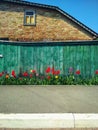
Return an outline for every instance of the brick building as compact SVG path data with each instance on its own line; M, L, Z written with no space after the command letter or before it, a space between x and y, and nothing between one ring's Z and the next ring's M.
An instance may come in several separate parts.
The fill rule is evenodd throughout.
M92 30L74 18L59 8L55 6L46 5L33 3L20 0L4 0L0 1L0 39L8 39L12 41L56 41L81 40L92 40L96 38L97 37L97 33Z

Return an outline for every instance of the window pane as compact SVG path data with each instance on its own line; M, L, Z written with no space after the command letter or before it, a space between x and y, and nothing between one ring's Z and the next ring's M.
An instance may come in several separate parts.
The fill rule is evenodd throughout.
M30 10L26 10L28 11L25 11L24 16L24 24L31 25L35 25L35 11Z
M30 24L30 17L28 16L26 16L26 23L29 24Z
M33 15L35 13L31 12L26 12L26 15Z
M32 15L30 18L31 21L30 21L32 25L34 22L34 17Z

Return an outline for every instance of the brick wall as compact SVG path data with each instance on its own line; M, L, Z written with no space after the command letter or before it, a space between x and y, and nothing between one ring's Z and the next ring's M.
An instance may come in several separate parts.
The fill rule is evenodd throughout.
M10 40L29 41L57 41L76 40L90 40L93 38L85 32L82 28L80 28L76 25L70 21L64 16L58 12L54 10L50 9L51 10L47 9L37 8L31 6L27 6L15 4L15 5L7 3L1 2L0 5L0 38L9 38ZM24 26L24 11L30 9L32 9L36 11L36 25L34 26Z

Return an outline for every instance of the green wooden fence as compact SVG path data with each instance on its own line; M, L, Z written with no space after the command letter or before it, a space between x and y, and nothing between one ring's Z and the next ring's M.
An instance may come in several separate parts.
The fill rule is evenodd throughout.
M61 72L61 74L68 74L68 71L71 66L74 70L74 71L79 70L80 70L83 77L88 76L94 76L95 72L98 68L98 41L92 41L74 42L49 42L43 43L45 42L35 43L29 43L11 42L4 42L0 41L0 72L5 71L9 72L10 74L12 70L15 70L18 75L19 72L21 68L22 71L26 71L30 72L31 69L35 69L37 72L42 74L45 73L45 70L48 66L53 67L58 70L58 68Z

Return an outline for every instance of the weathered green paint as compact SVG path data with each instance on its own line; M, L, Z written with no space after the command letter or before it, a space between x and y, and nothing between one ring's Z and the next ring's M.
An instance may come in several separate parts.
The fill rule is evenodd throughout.
M4 57L0 58L0 72L5 71L9 72L10 74L12 70L15 70L17 74L19 73L20 69L23 71L29 71L29 73L31 69L34 69L38 71L36 72L43 74L45 73L45 69L49 66L61 71L61 74L68 74L68 70L71 66L74 70L74 72L79 69L80 70L83 77L86 77L93 76L95 72L98 68L98 41L89 41L85 42L68 42L62 43L58 42L52 43L24 43L6 42L0 42L0 54L4 55L2 56Z

